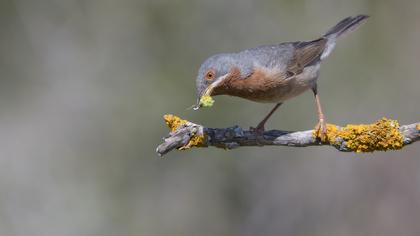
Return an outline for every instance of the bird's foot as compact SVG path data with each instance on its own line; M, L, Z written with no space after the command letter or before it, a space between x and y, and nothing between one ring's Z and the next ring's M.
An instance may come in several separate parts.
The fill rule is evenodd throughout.
M316 137L320 138L321 141L326 141L327 135L327 124L325 120L324 119L320 119L315 128L315 133Z
M264 134L265 130L265 129L264 125L258 125L256 128L252 127L250 127L250 131L251 131L260 136L262 136Z
M250 127L250 131L254 133L255 133L256 137L256 141L258 145L263 146L262 142L259 142L263 140L263 136L265 131L265 129L264 125L258 125L256 128L252 127Z

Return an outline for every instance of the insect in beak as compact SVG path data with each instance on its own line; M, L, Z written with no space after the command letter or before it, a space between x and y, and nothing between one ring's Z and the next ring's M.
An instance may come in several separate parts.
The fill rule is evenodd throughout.
M191 107L193 110L197 110L202 107L202 103L201 101L203 97L210 97L214 89L220 84L227 78L228 78L229 73L219 77L205 89L201 95L197 100L197 103Z

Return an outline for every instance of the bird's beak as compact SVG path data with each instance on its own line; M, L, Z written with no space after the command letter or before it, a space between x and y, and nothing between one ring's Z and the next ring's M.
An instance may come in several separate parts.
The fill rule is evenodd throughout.
M229 73L219 77L204 90L200 97L200 98L204 96L211 96L212 93L215 88L220 84L227 78L228 78Z
M223 75L219 77L205 89L197 99L197 103L196 104L191 106L190 108L194 109L192 110L196 110L200 109L200 101L202 97L207 96L211 96L212 93L215 88L227 78L228 78L229 74L230 73Z
M191 107L195 110L198 110L200 107L200 101L203 96L211 96L212 93L215 88L228 77L229 74L225 74L225 75L219 77L204 90L203 91L197 100L197 101L196 105L194 105Z

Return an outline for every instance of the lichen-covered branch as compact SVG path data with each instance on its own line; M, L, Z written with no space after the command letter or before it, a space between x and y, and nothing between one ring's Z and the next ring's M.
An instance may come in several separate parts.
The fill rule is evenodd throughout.
M342 127L331 124L327 124L327 136L324 141L319 138L314 130L300 131L291 131L271 130L267 131L262 135L258 135L254 132L249 130L244 130L238 126L226 128L207 128L201 125L185 120L173 115L165 115L164 118L171 131L167 137L163 139L163 143L157 147L156 152L161 156L174 149L184 150L193 147L205 147L214 146L219 148L230 149L236 148L242 146L261 146L270 145L299 147L328 145L336 148L337 150L347 152L366 152L396 150L400 149L404 146L420 140L420 123L405 125L400 126L397 121L383 118L371 124L349 125Z

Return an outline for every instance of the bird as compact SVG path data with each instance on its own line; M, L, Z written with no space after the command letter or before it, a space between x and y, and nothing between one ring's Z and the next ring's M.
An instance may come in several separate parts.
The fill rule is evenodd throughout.
M263 134L265 130L265 124L277 109L286 101L299 95L308 90L313 90L318 119L315 129L318 138L325 139L327 132L326 120L320 101L317 84L321 62L330 55L336 44L337 39L353 31L366 21L369 16L365 15L358 15L353 17L348 17L340 21L319 38L311 41L299 41L260 46L233 53L220 53L209 57L200 66L196 80L196 89L198 101L204 96L230 95L260 103L271 103L276 104L267 115L252 130L259 134Z

